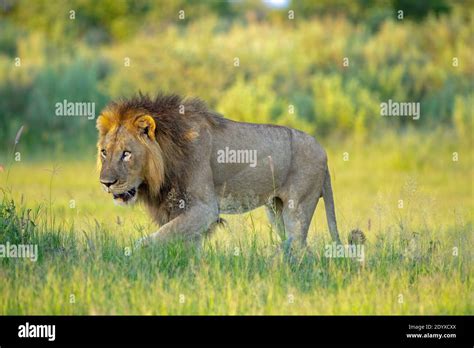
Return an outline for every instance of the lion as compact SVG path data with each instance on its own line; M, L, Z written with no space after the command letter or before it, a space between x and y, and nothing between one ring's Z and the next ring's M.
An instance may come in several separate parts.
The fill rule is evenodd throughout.
M101 185L117 204L126 205L141 202L147 207L152 218L160 227L158 231L139 240L140 245L168 241L174 238L199 241L223 221L219 214L240 214L264 205L272 226L288 245L305 246L309 227L320 196L324 199L327 221L331 237L335 242L340 243L336 220L333 195L326 151L313 137L301 131L283 126L247 123L232 121L209 109L204 102L197 98L184 98L180 96L159 94L154 99L140 93L135 97L112 102L103 110L97 120L98 138L98 163Z

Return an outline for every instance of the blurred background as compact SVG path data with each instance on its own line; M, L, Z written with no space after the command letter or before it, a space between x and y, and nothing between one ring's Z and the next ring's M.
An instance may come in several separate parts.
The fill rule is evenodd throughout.
M344 139L364 143L369 137L382 136L387 129L403 132L410 127L422 133L439 128L453 130L452 136L466 138L472 136L473 82L474 69L473 46L473 2L436 0L352 1L307 0L239 1L208 0L204 1L64 0L53 3L46 0L0 0L0 150L3 158L10 147L20 126L25 126L19 148L33 156L37 155L53 157L73 150L76 156L93 154L96 137L95 121L82 117L56 117L55 105L65 99L72 102L94 102L96 116L105 104L113 98L132 95L140 90L152 94L161 91L201 97L214 109L231 119L262 123L289 125L321 138ZM380 103L390 100L421 102L421 117L417 121L402 117L380 117Z

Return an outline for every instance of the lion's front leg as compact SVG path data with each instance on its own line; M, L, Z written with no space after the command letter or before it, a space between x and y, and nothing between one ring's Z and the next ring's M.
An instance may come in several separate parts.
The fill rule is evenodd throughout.
M145 245L156 242L167 242L175 239L189 241L199 241L203 235L219 218L217 198L214 185L212 170L210 164L210 157L212 148L210 138L204 136L198 138L198 146L200 142L201 150L195 153L194 164L196 167L184 190L190 197L190 206L182 213L170 221L166 223L156 232L141 240L140 244Z
M217 202L209 202L207 203L201 202L194 205L188 210L162 226L158 231L140 239L137 243L136 247L145 246L156 242L163 243L175 240L190 242L198 242L206 231L218 220L218 213Z

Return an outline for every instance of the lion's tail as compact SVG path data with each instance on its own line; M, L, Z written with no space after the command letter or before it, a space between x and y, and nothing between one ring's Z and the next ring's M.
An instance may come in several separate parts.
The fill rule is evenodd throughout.
M331 177L330 179L329 169L326 169L326 173L323 185L322 195L324 200L327 221L330 233L333 240L338 243L342 243L340 241L337 225L335 212L335 208L331 183Z

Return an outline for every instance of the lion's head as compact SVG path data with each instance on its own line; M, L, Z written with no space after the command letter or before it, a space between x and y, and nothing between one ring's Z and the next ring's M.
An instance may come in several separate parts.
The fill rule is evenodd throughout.
M97 126L99 131L98 152L98 165L100 169L100 181L105 191L112 194L115 202L119 204L130 204L136 201L141 190L144 190L145 184L147 190L158 192L163 182L164 176L164 165L162 151L159 144L156 140L156 124L154 118L148 114L142 114L146 110L130 109L125 113L121 113L119 108L109 107L98 117Z
M130 99L113 102L106 107L97 120L97 127L99 131L98 150L98 167L100 171L100 181L106 192L111 193L116 203L123 204L130 204L141 198L150 206L160 204L171 190L183 193L185 184L192 162L195 141L199 136L200 130L209 127L222 127L224 121L221 116L208 110L205 104L198 99L184 99L179 96L158 94L154 100L145 95L140 94Z

